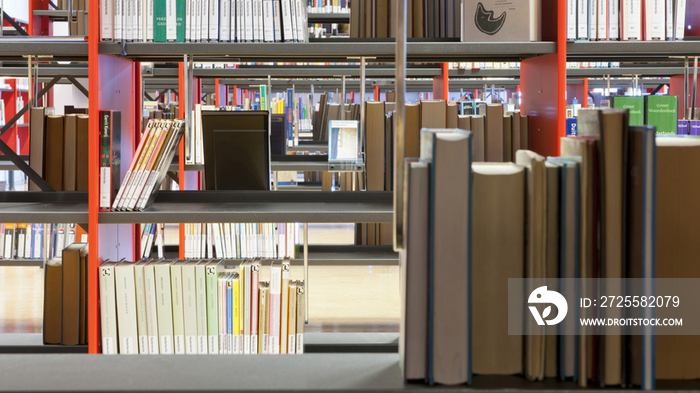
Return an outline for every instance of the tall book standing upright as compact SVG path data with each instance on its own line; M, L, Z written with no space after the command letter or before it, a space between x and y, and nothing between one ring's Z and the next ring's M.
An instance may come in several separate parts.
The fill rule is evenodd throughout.
M421 131L421 160L430 165L430 247L428 307L428 382L449 385L471 383L471 342L469 333L471 324L470 310L471 288L470 272L471 256L471 208L472 204L471 145L471 133L459 130L425 130Z
M112 202L116 196L120 182L121 140L121 111L103 110L100 114L101 123L100 134L100 210L109 211Z

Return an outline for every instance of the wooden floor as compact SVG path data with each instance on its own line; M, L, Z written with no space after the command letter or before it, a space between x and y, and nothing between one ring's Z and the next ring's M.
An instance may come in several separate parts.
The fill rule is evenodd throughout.
M399 275L398 266L317 266L309 268L308 290L309 318L308 332L397 332L399 315ZM41 333L42 325L43 299L43 269L36 267L0 267L0 333ZM352 225L335 224L333 225L309 225L310 244L351 244L353 234ZM292 279L303 279L303 271L301 267L292 267ZM261 276L263 280L269 277L269 269L264 266Z

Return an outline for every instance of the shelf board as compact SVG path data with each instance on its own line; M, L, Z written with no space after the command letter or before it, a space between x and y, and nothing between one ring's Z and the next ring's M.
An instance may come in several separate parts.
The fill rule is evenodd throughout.
M34 10L33 13L34 16L47 17L53 21L67 21L67 17L68 11L66 10ZM71 16L76 17L78 12L74 10ZM82 11L87 15L89 11L85 10L86 11Z
M612 77L629 76L639 75L642 76L665 76L684 75L684 67L622 67L620 68L568 68L566 72L567 77L604 77L608 75Z
M263 44L241 43L155 43L100 43L100 54L120 55L140 61L183 61L183 54L193 55L198 62L207 59L222 61L239 59L244 60L277 61L283 59L288 62L299 61L337 61L359 56L374 57L371 61L395 61L395 44L391 39L381 40L327 39L322 42L302 43L271 43ZM555 53L556 45L552 42L512 43L467 43L443 41L426 41L411 41L407 45L407 56L409 62L429 62L458 61L462 59L504 59L517 60Z
M87 345L68 346L56 345L43 345L42 333L2 333L0 336L0 358L6 354L88 354L88 349Z
M267 78L267 76L289 78L326 78L339 77L344 75L349 78L360 78L360 67L348 65L335 65L316 66L312 65L302 66L255 66L242 66L238 68L197 68L193 71L195 76L201 78ZM434 67L408 67L406 73L408 78L432 78L443 74L441 69ZM366 66L366 78L395 78L395 67ZM152 73L148 71L144 72L144 79L178 78L177 68L155 68ZM353 62L347 60L343 62Z
M0 92L14 92L14 89L10 87L0 87ZM26 68L24 71L26 76L27 71Z
M292 152L300 152L298 151L305 152L328 152L328 143L325 141L300 141L298 145L299 146L287 147L287 151Z
M88 42L71 39L64 40L58 39L14 38L10 38L0 39L0 58L4 61L12 60L27 61L23 56L31 56L42 55L41 61L87 61L88 53Z
M305 222L309 223L324 222L342 223L365 222L393 222L393 196L391 192L306 192L302 193L289 191L160 191L153 206L141 212L99 212L99 223L144 223L149 222L172 223L209 223L232 222L242 223L281 222Z
M41 78L61 76L88 77L88 70L87 65L84 67L80 67L79 64L62 65L47 63L40 63L38 70L39 76ZM0 76L3 77L27 78L27 67L4 66L0 68Z
M393 251L393 246L367 246L345 245L309 245L308 250L308 262L310 266L398 266L399 261L398 257L398 253ZM296 259L291 260L292 266L303 266L303 250L297 254ZM237 266L243 261L240 259L226 259L225 263L227 267L232 267Z
M17 267L34 266L43 267L44 263L42 259L0 259L0 266L12 266Z
M610 61L619 61L624 58L626 62L635 59L646 62L654 60L670 59L674 61L680 61L675 56L696 56L700 51L700 42L694 41L634 41L614 42L573 42L567 43L567 57L569 61L581 59L601 59L599 61L603 61L602 59L610 59Z
M346 24L350 23L350 13L341 13L319 12L311 12L307 14L309 24Z
M39 192L35 191L21 192L7 191L9 192L0 192L0 222L21 222L44 223L84 223L88 222L87 192Z

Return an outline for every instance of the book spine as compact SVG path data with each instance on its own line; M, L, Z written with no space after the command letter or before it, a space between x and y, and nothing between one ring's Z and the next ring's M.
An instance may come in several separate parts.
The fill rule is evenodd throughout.
M211 23L210 19L209 10L209 2L214 0L201 0L202 4L201 5L201 24L200 28L201 32L201 41L206 42L210 41L211 37L209 37L209 24Z
M174 354L185 354L186 350L184 326L183 285L182 265L172 265L171 268L172 305L173 315L173 332Z
M115 269L117 312L117 317L119 344L119 354L139 354L137 325L136 306L136 291L133 264L121 262Z
M598 39L597 32L598 32L597 23L598 8L597 3L598 5L598 0L588 0L588 21L589 37L588 37L590 41L594 41Z
M210 354L218 354L218 321L217 317L218 313L217 278L218 271L215 266L208 265L206 271L206 295L207 317L208 350Z
M101 0L100 2L101 16L100 20L101 28L101 41L114 41L114 0Z
M188 0L176 0L176 42L186 42L186 20L187 16L186 1Z
M100 170L100 210L109 210L110 206L111 187L111 141L112 115L111 111L101 111L101 147Z
M577 15L576 0L567 0L567 40L572 41L576 40L576 17Z
M265 42L274 42L274 22L273 9L274 7L273 0L262 0L263 10L263 17L264 19L263 24L264 28L263 37Z
M231 40L230 33L231 35L231 18L230 14L231 10L230 8L231 4L230 0L221 0L220 5L220 16L219 37L219 41L226 42L230 42Z
M282 37L282 26L281 7L280 0L274 0L273 16L274 22L274 42L282 42L283 38Z
M196 286L195 267L189 264L193 262L188 262L182 267L183 279L183 307L184 329L186 354L198 354L197 337L197 295Z
M289 288L288 311L288 317L287 322L288 326L287 331L288 334L287 339L287 354L294 354L296 351L296 304L297 304L296 300L297 292L295 283L290 282Z
M151 264L144 267L144 284L146 299L146 316L148 340L148 353L154 355L159 353L157 308L156 293L156 284L154 268Z
M296 9L296 13L297 21L296 19L297 34L297 38L299 42L306 42L305 36L305 32L308 25L306 15L306 6L305 8L301 0L293 0Z
M304 288L303 283L299 283L297 287L296 306L296 343L295 354L304 354L304 341L303 337L304 317Z
M608 14L609 29L608 34L610 41L618 41L620 38L620 13L619 15L620 7L620 0L608 0L609 9Z
M145 287L144 266L138 263L134 268L134 274L136 294L137 327L139 352L141 354L149 354L148 337L148 330L146 306L146 292Z
M251 267L251 353L258 353L258 337L259 329L258 331L259 319L259 270L260 266L258 262L254 262Z
M224 0L209 0L209 41L219 41L219 22L220 24L219 15L219 2Z
M167 42L167 19L166 0L153 0L154 4L154 42Z
M155 269L156 291L158 330L160 354L173 354L173 318L171 285L170 272L170 266L166 264L156 264Z
M645 0L645 15L646 19L645 28L645 37L647 41L665 40L665 0Z
M588 0L577 0L577 40L587 40L589 31L588 28Z
M146 23L146 39L150 42L154 41L154 0L147 0L147 8L145 13Z
M226 310L226 294L227 290L225 277L220 276L217 281L218 321L218 354L227 354L226 321L227 321Z
M269 322L268 345L268 352L271 354L280 354L280 329L281 297L282 275L281 265L276 265L271 268L270 275L269 306Z
M43 259L44 241L44 224L33 224L35 226L34 235L33 248L33 252L32 259ZM0 249L0 257L2 256L2 252ZM0 230L0 235L2 232Z
M100 315L101 319L100 330L102 341L102 354L117 354L118 350L117 333L117 325L116 302L114 265L103 266L102 265L99 270Z
M280 296L281 294L280 307L280 353L283 354L287 353L287 346L288 328L287 324L288 320L289 296L289 286L290 266L289 262L286 258L282 264L281 281Z
M122 30L123 14L123 6L122 2L125 0L113 0L114 11L113 12L113 27L114 41L119 42L123 40Z
M599 41L603 41L608 40L608 0L598 0L597 13L597 37Z
M686 0L676 0L676 8L675 12L676 16L675 25L675 34L674 36L675 40L681 41L684 40L685 28L686 22L685 24L686 8Z
M233 354L243 354L243 346L240 321L241 317L240 300L240 275L233 278L233 297L232 302L233 324L232 328L233 342Z
M166 0L166 41L171 41L173 42L177 40L177 5L176 0Z

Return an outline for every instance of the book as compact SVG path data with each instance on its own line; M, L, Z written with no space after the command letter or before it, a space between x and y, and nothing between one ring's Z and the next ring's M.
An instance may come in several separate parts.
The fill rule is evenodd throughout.
M486 106L485 125L485 132L486 142L485 140L486 151L485 158L487 162L502 162L505 160L504 151L504 139L503 116L503 108L502 104L490 104Z
M468 312L468 302L472 288L469 274L471 242L456 239L468 239L471 235L471 163L471 133L459 130L448 132L438 130L421 130L421 161L428 163L430 167L430 227L429 240L430 248L428 298L428 383L451 384L471 383L472 362L468 355L471 351L471 341L466 333L470 328L471 318Z
M135 263L133 267L134 271L136 311L138 346L139 354L149 354L148 337L147 309L146 302L145 277L145 264L149 261L146 259L142 259Z
M136 299L134 263L123 260L114 267L115 279L117 308L117 322L120 354L139 354Z
M101 350L101 354L117 354L119 349L118 346L117 320L115 282L115 267L117 263L107 260L99 267L99 281L100 307L100 316Z
M172 299L173 321L173 345L175 354L186 354L185 334L184 291L184 278L183 269L184 261L174 261L170 266L171 289ZM196 316L193 320L196 320Z
M296 331L297 325L296 321L297 315L297 280L290 280L289 285L289 296L288 319L288 326L287 330L288 334L287 343L287 354L296 354Z
M44 294L43 325L42 335L44 344L61 344L62 340L62 333L61 329L62 321L62 258L59 257L50 259L45 265Z
M77 171L77 115L74 114L64 115L64 130L63 175L63 191L76 191L77 183L76 177Z
M628 109L629 111L629 125L641 125L645 124L644 115L644 98L640 96L639 97L623 96L614 96L613 99L613 108Z
M81 287L81 265L80 256L82 251L87 245L83 243L75 243L65 248L62 252L62 260L61 271L62 281L61 300L62 304L61 309L61 333L62 337L61 342L62 345L78 345L80 341L80 309Z
M296 343L295 354L304 354L304 336L303 334L305 321L304 314L304 292L304 281L297 281L296 292L296 326L295 330L296 336Z
M162 260L153 264L154 268L156 292L156 305L158 325L159 348L160 354L174 354L173 339L173 316L171 280L171 270L170 266L173 261Z
M63 148L46 148L44 162L44 178L49 185L56 191L63 190ZM46 146L64 146L64 124L63 116L51 115L46 115Z
M219 337L217 315L218 302L217 293L217 279L219 272L223 269L222 260L215 261L213 260L206 263L206 292L207 324L208 348L208 354L217 354L219 348L218 341Z
M157 304L157 296L156 291L157 283L155 273L155 266L157 261L153 260L143 261L144 275L144 283L146 310L147 335L148 339L148 354L155 355L160 353Z
M109 210L112 202L115 198L119 187L121 151L121 112L117 111L103 110L100 113L101 122L100 137L100 210Z
M678 96L663 96L649 95L644 97L644 124L656 127L657 135L677 135L678 105Z
M268 312L269 329L268 333L269 341L267 345L268 351L271 354L280 354L280 328L281 318L280 320L281 308L282 272L282 266L280 262L273 261L270 268L269 297L269 314Z
M523 350L523 337L514 335L508 335L507 277L520 277L525 270L525 206L522 202L525 198L526 173L524 167L510 163L490 163L473 165L473 228L491 228L487 230L477 230L472 233L473 252L472 257L472 298L489 300L472 302L472 351L473 372L477 374L517 374L523 372L523 363L521 357ZM524 318L511 314L512 318Z

